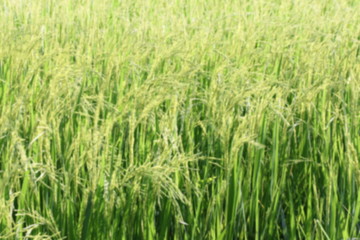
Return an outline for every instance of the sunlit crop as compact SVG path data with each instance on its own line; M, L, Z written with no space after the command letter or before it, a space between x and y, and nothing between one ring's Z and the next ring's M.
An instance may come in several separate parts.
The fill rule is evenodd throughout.
M113 0L0 0L0 239L136 240L167 239L189 240L278 239L317 239L336 240L360 237L360 1L354 0Z

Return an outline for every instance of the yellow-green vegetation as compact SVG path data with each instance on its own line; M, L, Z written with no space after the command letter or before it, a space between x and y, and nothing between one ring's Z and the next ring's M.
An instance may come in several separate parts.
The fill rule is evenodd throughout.
M348 239L360 236L360 1L355 0L41 0L0 0L0 239L92 239L97 240L126 239L212 239L217 240L250 239Z

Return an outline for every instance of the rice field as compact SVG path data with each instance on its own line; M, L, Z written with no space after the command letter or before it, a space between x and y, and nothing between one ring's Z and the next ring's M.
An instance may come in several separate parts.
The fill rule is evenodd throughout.
M288 240L299 239L342 240L360 238L360 0L122 0L0 0L0 239L13 240L44 239L93 240L170 239L184 240L283 239Z

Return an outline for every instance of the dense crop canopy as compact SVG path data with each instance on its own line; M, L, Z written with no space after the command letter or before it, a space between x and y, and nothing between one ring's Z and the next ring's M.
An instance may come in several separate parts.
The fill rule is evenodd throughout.
M216 240L249 239L348 239L360 236L360 1L353 0L118 0L0 0L0 239L92 239L96 240L117 239L212 239Z

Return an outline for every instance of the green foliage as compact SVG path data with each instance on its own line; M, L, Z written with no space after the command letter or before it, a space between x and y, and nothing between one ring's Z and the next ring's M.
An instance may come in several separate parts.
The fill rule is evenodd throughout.
M240 0L148 0L0 0L0 239L217 239L347 239L360 237L360 14L360 2L353 0L316 1Z

